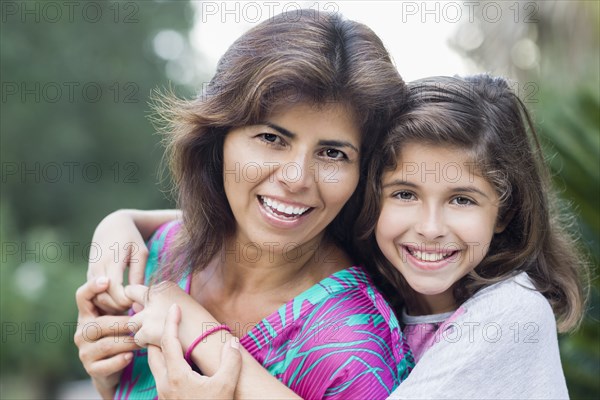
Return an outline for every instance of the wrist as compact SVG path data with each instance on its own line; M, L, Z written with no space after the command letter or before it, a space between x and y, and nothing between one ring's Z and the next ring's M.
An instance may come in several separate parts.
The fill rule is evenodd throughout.
M191 344L186 351L184 357L188 364L192 365L191 355L195 348L202 343L206 343L209 337L218 334L224 333L226 332L231 334L231 330L228 326L223 324L219 324L211 326L209 326L213 324L209 324L206 326L206 330L203 330L200 334ZM226 340L222 340L223 344Z
M114 399L116 391L117 384L112 384L107 381L103 379L92 378L92 382L94 386L100 395L104 400L110 400Z

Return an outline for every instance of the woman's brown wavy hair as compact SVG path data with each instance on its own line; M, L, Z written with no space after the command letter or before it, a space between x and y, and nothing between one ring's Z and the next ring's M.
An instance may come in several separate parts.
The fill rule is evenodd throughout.
M480 264L457 284L454 295L459 304L484 287L508 278L520 272L527 272L536 287L549 301L557 318L559 330L566 331L575 328L581 320L587 294L587 265L572 233L573 221L564 211L567 207L559 203L551 185L549 172L545 164L539 141L525 106L510 88L505 79L484 74L465 78L453 77L434 77L409 83L405 107L370 167L364 207L357 223L357 245L365 259L370 257L373 268L386 279L378 283L397 309L403 305L411 306L412 290L400 274L381 253L374 238L374 233L381 207L381 176L386 171L394 171L402 148L408 141L467 150L472 155L477 171L494 186L500 198L499 223L505 225L505 230L494 236L487 254Z
M220 251L227 237L234 233L235 221L224 191L223 176L223 145L225 137L232 128L260 123L280 104L293 102L305 102L319 107L334 102L348 107L361 131L361 178L357 189L340 213L328 227L326 232L352 256L353 226L362 200L367 163L382 133L387 129L405 94L405 86L380 39L366 25L343 19L340 15L310 10L296 10L292 12L280 14L261 23L236 40L219 61L215 75L198 98L190 101L178 99L171 95L158 97L156 102L157 120L160 130L164 133L169 165L179 206L183 212L183 228L177 239L173 254L160 279L181 277L189 265L195 270L204 268Z

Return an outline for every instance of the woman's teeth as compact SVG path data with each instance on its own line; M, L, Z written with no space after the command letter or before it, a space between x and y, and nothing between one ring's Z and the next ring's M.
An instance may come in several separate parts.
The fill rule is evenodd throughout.
M300 216L310 209L310 207L296 207L284 204L273 199L263 196L259 196L259 198L269 211L276 212L279 217L283 213L283 216L294 217Z

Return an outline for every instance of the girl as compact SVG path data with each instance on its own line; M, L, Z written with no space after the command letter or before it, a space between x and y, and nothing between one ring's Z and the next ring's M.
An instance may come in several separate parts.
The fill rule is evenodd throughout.
M405 333L418 361L410 375L392 395L391 399L420 398L527 398L546 399L569 398L560 362L556 331L566 332L577 328L585 303L585 263L572 238L567 233L568 223L560 218L538 140L525 107L502 78L479 75L466 78L436 77L410 83L405 107L383 144L380 156L371 160L365 203L357 223L358 246L365 259L369 258L378 282L400 311Z
M566 332L576 327L582 315L585 297L582 282L585 264L559 217L539 143L525 107L502 78L479 75L463 79L446 77L429 78L411 84L406 108L381 147L381 155L372 161L369 175L372 186L367 192L365 206L357 224L365 256L371 256L372 264L394 289L390 298L401 305L404 331L418 364L407 380L392 394L391 398L528 398L547 399L568 398L557 342L555 316L559 331Z
M349 234L358 210L369 155L402 98L405 87L378 37L364 25L342 19L339 15L305 10L276 16L249 30L227 50L205 92L192 102L167 99L160 105L166 128L167 151L184 221L165 224L155 233L151 242L146 283L168 280L180 283L162 286L147 296L146 287L129 287L128 296L146 307L132 319L138 345L161 345L165 316L173 301L181 307L180 339L189 360L209 375L216 369L210 360L218 360L222 349L221 337L237 336L247 353L241 354L252 366L258 362L304 398L342 398L387 397L407 374L413 362L393 312L374 286L363 267L354 265ZM108 323L99 313L89 312L90 290L83 289L77 294L82 328L75 336L81 359L104 397L153 398L158 393L145 350L123 354L123 348L104 335L89 341L85 322ZM248 397L265 397L256 393L255 375L246 367L240 374L239 394ZM222 323L201 318L207 310Z

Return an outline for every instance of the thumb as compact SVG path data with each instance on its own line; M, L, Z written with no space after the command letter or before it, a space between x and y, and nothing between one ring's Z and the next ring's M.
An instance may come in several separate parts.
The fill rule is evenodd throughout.
M213 379L222 382L226 388L227 387L235 388L240 375L242 364L242 357L239 348L240 344L238 338L233 337L222 347L221 358L221 363L217 371L213 376Z

